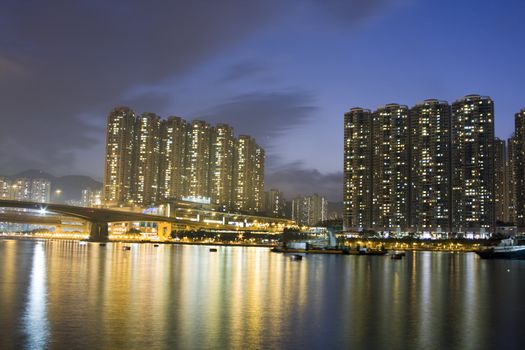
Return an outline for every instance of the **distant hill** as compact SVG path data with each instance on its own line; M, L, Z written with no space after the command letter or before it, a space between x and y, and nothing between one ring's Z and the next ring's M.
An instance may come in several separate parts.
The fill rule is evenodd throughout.
M102 183L91 178L91 177L79 175L69 175L58 177L40 170L30 169L11 176L3 176L10 179L23 178L34 179L39 178L48 179L51 183L51 189L53 193L56 189L61 189L61 201L74 200L81 200L81 191L86 188L90 188L94 190L102 189Z

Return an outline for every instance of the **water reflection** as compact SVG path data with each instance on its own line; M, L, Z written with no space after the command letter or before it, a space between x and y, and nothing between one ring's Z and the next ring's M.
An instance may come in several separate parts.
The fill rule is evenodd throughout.
M112 349L176 348L181 349L208 348L326 348L463 349L516 348L525 338L520 330L524 304L521 300L525 285L525 262L482 261L473 254L458 254L419 252L409 253L401 262L382 257L310 255L298 263L283 255L271 253L264 248L220 247L217 253L210 253L207 247L135 244L130 251L123 251L121 244L109 243L105 248L96 244L80 245L76 242L0 242L0 332L11 337L0 336L0 348L34 347Z
M43 243L39 242L35 244L32 262L32 267L30 280L28 288L28 297L23 319L24 331L27 337L27 348L32 349L41 349L45 348L48 342L49 334L49 325L47 317L47 308L46 267L46 263Z

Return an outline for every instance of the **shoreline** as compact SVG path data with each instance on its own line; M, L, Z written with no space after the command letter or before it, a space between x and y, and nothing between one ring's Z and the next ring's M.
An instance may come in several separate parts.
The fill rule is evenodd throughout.
M392 240L366 240L354 239L345 242L342 248L332 249L313 248L304 250L304 253L311 254L338 254L335 251L346 249L351 251L355 250L357 245L373 250L378 250L382 247L388 251L424 251L447 252L473 252L481 246L481 242L469 242L450 240L443 240L436 242L420 241ZM217 246L238 247L275 248L280 246L274 244L260 243L241 243L219 242L196 242L166 241L110 240L106 242L91 242L81 238L63 237L36 237L22 236L0 235L0 240L15 240L78 241L93 243L147 244L190 245L219 247ZM289 252L294 253L290 248ZM489 240L483 243L489 243Z

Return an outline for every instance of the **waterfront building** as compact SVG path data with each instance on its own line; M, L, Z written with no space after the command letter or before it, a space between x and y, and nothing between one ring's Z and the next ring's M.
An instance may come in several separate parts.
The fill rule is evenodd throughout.
M51 184L49 180L43 179L33 179L31 182L31 193L30 197L32 202L48 203L50 202Z
M453 231L461 233L473 233L488 234L490 229L495 226L494 181L494 105L490 97L475 95L469 95L456 101L452 105L452 195Z
M360 108L353 108L344 115L344 224L345 229L353 229L360 230L371 227L372 211L372 120L371 110Z
M515 225L517 224L516 205L517 198L516 197L516 168L515 166L517 162L516 155L516 138L514 134L507 140L507 165L506 169L507 173L507 197L508 205L507 216L505 222L507 222Z
M234 163L234 176L233 197L235 210L243 212L257 212L262 211L264 187L264 150L256 144L255 139L247 135L240 135L236 141Z
M79 204L82 206L87 207L98 207L102 205L102 191L100 190L93 190L90 188L86 188L81 191L81 200Z
M292 200L292 219L299 225L314 226L327 219L328 202L325 198L316 194L306 196L299 196Z
M517 226L521 228L525 227L525 108L515 114L515 125L513 159L514 163L513 166L515 178L514 177L515 200L516 222Z
M255 150L254 161L254 166L253 170L254 174L253 195L254 206L255 212L263 212L264 208L264 199L265 201L264 192L264 175L265 167L264 169L265 161L265 152L263 148L256 144Z
M430 99L415 105L410 111L410 186L410 226L417 232L424 232L441 234L451 232L451 198L450 194L451 186L451 151L450 147L451 135L451 110L448 102Z
M235 209L252 213L264 211L264 171L265 155L264 150L249 135L242 135L236 141L231 127L225 124L219 124L214 127L204 121L196 120L190 123L181 118L173 116L165 120L152 113L144 113L136 118L132 110L126 107L118 107L110 112L108 119L104 184L104 204L111 206L118 205L134 205L145 206L188 198L192 198L209 202L226 210Z
M508 210L509 206L508 199L508 183L507 160L507 153L506 144L504 140L495 137L494 144L494 181L495 217L496 223L504 223L508 222Z
M107 120L106 139L104 174L104 185L103 189L104 197L104 201L108 204L113 205L124 204L131 200L131 184L133 153L135 118L134 112L129 107L117 107L109 113Z
M265 192L265 208L264 212L265 212L267 216L274 217L284 217L285 215L284 210L285 212L285 201L283 193L277 189L271 189Z
M0 199L10 199L10 191L11 193L10 187L11 185L9 179L8 179L4 177L0 177Z
M194 120L191 125L191 136L188 151L188 165L187 169L188 183L188 195L195 197L210 197L209 189L210 179L209 175L211 134L211 127L206 121Z
M372 200L372 227L379 231L402 231L409 226L410 217L409 192L410 169L409 164L409 113L407 105L389 104L379 108L373 113L372 130L372 181L373 185Z
M186 171L187 156L188 152L187 148L190 141L190 126L184 119L171 115L168 119L161 122L160 152L159 169L159 200L173 199L180 200L183 196L187 195L188 181L188 177Z
M11 184L11 193L10 198L15 200L22 201L31 201L32 196L31 198L32 180L25 178L21 178L14 180Z
M235 141L232 128L226 124L219 124L212 129L211 153L210 172L210 191L211 203L217 205L221 205L225 208L230 209L233 204L233 193L232 189L234 173L233 168Z
M133 147L132 195L134 203L142 205L149 205L153 204L157 201L158 189L158 183L160 139L160 117L153 113L144 113L136 118L135 125L135 141Z

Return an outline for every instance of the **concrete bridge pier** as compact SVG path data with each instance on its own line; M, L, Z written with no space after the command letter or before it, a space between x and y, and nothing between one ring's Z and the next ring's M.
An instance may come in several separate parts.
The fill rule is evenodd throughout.
M104 222L91 222L90 225L90 232L89 241L98 242L104 242L108 241L108 223Z

